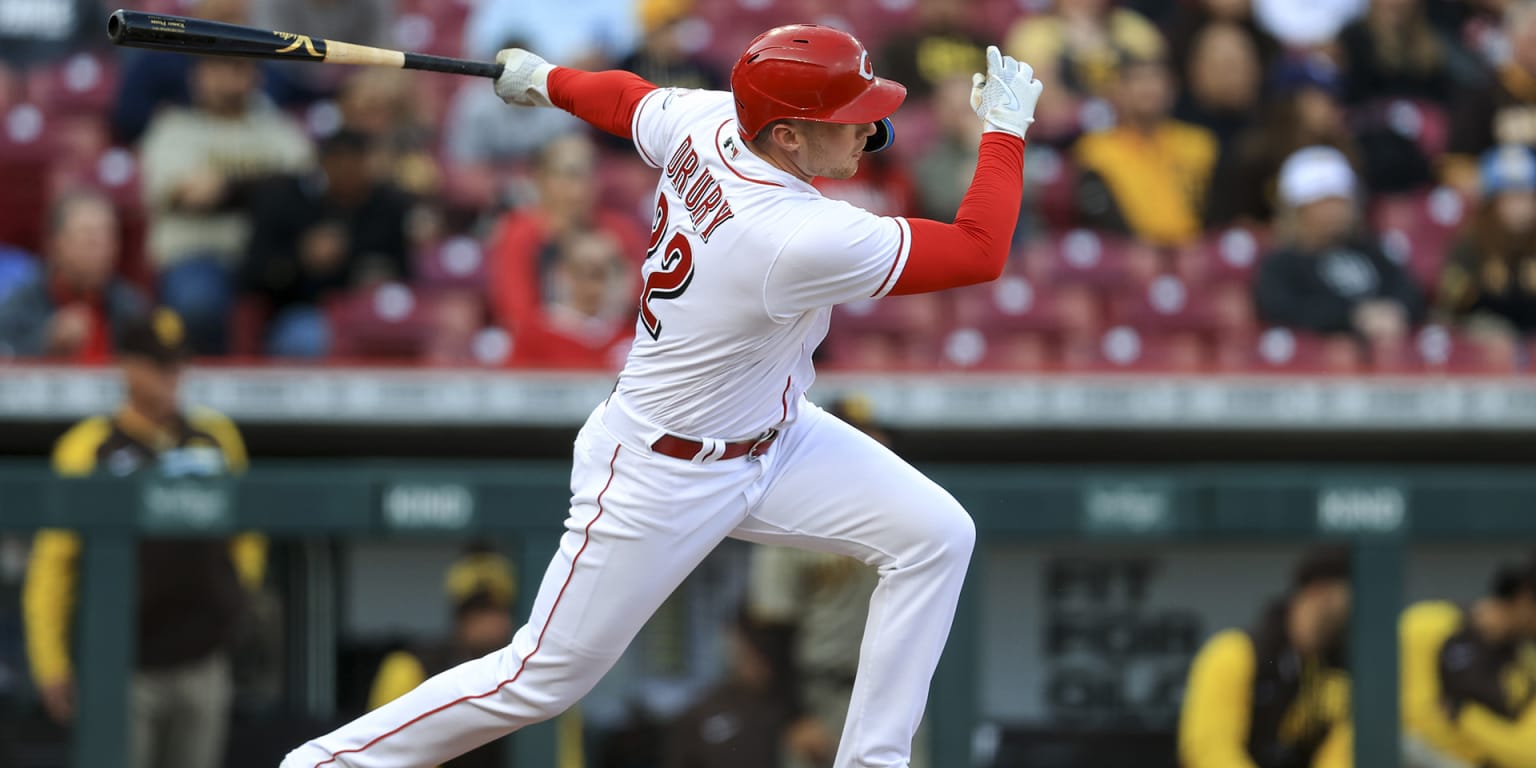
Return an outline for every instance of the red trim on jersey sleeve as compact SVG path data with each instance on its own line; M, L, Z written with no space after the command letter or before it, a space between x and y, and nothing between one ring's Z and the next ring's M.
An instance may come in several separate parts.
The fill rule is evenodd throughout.
M1022 200L1023 139L1000 132L984 134L980 146L977 166L971 185L963 198L953 224L924 219L909 219L912 242L907 262L890 295L903 295L930 292L990 281L999 277L1006 263Z
M898 269L904 262L907 256L907 228L903 227L898 223L899 240L896 254L886 276L877 290L870 297L877 298L884 296L887 291L893 277L897 275Z
M609 133L632 140L633 117L642 98L656 90L657 86L630 72L620 71L589 72L558 66L548 75L547 87L551 102L558 107Z
M653 158L640 141L639 119L646 102L658 94L663 89L657 88L641 98L631 116L631 139L637 151L645 162L653 168L661 169L661 163Z

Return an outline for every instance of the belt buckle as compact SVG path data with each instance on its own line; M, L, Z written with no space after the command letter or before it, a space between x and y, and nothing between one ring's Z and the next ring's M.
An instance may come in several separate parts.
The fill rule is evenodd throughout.
M748 460L754 462L759 460L762 454L760 450L770 443L777 437L778 433L777 428L771 428L752 443L747 453Z

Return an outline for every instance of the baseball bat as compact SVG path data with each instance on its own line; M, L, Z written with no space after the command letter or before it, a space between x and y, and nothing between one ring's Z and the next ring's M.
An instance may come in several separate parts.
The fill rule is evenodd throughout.
M191 54L295 60L414 69L493 78L501 74L503 67L499 64L386 49L296 34L186 17L119 9L110 15L107 26L108 37L116 45Z

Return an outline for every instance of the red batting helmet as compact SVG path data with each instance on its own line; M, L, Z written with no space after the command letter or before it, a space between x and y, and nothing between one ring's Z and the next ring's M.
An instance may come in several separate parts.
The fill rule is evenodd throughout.
M773 28L754 39L732 70L731 81L740 133L749 140L774 120L795 119L844 124L876 123L877 131L867 140L865 151L878 151L890 145L894 137L889 117L905 99L906 89L900 83L876 77L866 49L854 36L833 28L815 25L791 25Z

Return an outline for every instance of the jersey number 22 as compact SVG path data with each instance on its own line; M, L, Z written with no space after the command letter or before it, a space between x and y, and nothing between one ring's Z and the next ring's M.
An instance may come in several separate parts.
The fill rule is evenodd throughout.
M690 286L694 273L694 263L690 242L682 231L676 232L662 247L662 240L668 228L668 204L665 195L658 195L652 228L646 254L647 261L660 252L661 257L657 268L646 278L640 301L640 316L642 323L653 340L659 340L662 329L661 320L655 314L650 305L651 300L669 300L679 298Z

